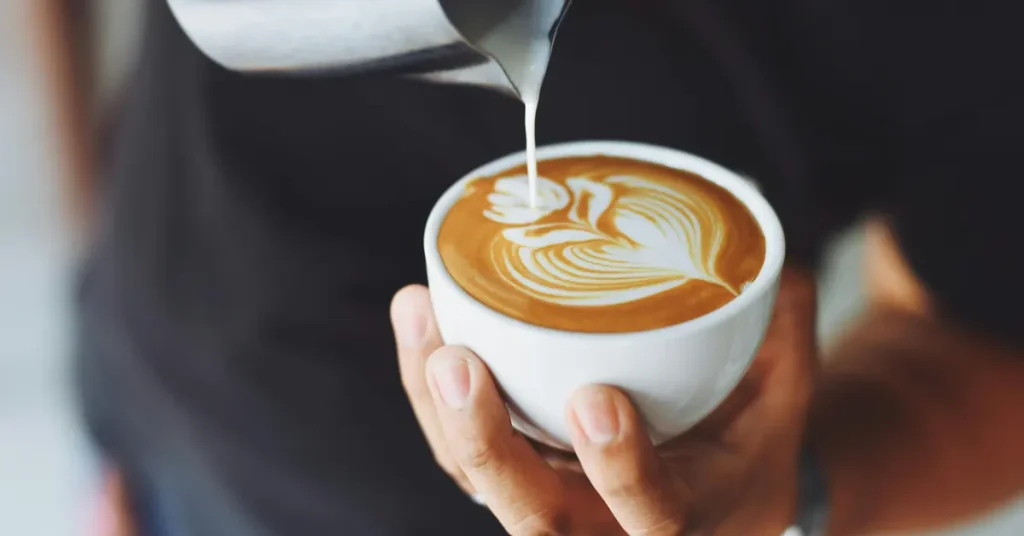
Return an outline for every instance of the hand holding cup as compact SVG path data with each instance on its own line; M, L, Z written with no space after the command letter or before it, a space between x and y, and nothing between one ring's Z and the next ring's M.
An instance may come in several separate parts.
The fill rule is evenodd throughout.
M468 493L481 497L510 534L618 534L671 535L713 530L715 534L780 535L791 522L795 505L797 462L802 424L815 364L813 279L799 272L785 272L769 333L746 375L724 403L698 425L681 436L655 448L631 400L620 390L606 386L587 386L573 393L563 416L584 473L548 464L531 443L511 426L509 414L488 367L466 348L442 346L428 290L419 286L408 287L397 294L392 309L403 382L419 422L440 466Z

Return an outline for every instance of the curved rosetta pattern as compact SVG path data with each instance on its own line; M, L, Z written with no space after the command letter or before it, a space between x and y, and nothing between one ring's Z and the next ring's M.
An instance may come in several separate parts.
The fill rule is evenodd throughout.
M694 175L659 165L618 158L600 156L541 161L537 208L529 206L528 179L521 169L471 182L462 198L449 210L438 237L438 249L448 271L464 290L486 305L502 313L535 324L578 331L632 331L667 326L703 315L731 301L760 270L765 252L763 235L752 215L737 199L720 187Z
M691 280L701 280L723 286L734 295L738 292L714 273L716 258L722 242L725 223L711 202L700 195L701 191L680 192L634 176L613 176L600 181L579 177L566 179L567 189L545 178L545 198L571 199L572 205L565 221L535 223L546 214L539 210L531 223L522 218L515 221L525 225L506 228L492 243L492 262L507 283L520 291L537 299L565 305L603 306L636 301L684 284ZM520 195L491 195L491 201L500 201L483 215L496 220L493 215L515 211L530 211L525 179L517 177L499 180L495 190L504 181L518 181L522 186L513 190ZM553 185L563 188L563 192L551 192ZM514 191L506 186L504 192Z

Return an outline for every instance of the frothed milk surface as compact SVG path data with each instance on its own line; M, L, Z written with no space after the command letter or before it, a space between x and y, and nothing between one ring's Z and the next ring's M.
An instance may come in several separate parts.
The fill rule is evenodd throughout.
M485 305L512 318L550 328L583 332L632 332L670 326L707 314L733 300L759 274L765 258L765 240L758 224L746 207L725 189L694 174L651 163L610 156L590 156L546 160L538 164L537 203L531 207L529 178L523 165L494 176L473 179L445 217L438 236L438 250L447 271L464 291Z

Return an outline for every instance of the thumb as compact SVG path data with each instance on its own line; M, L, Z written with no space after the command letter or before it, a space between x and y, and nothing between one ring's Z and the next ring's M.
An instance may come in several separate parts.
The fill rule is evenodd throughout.
M648 536L675 535L682 533L683 519L682 504L671 473L662 470L660 461L642 423L628 398L619 390L605 386L591 386L577 391L570 401L567 416L575 450L586 475L627 534Z

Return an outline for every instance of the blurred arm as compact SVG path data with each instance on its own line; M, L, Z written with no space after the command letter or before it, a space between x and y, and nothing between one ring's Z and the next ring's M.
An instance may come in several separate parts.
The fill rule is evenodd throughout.
M867 239L869 286L874 304L864 320L840 343L826 365L813 401L808 436L825 468L831 496L830 536L863 535L924 530L962 522L997 507L1024 491L1024 351L998 345L986 338L960 331L934 320L920 288L904 264L886 230L873 225Z
M64 166L63 190L75 224L81 227L87 226L90 218L94 180L94 144L91 111L93 100L93 74L92 3L88 0L33 0L30 5L36 48L39 52L38 58L44 69L47 96L57 124L59 150Z

